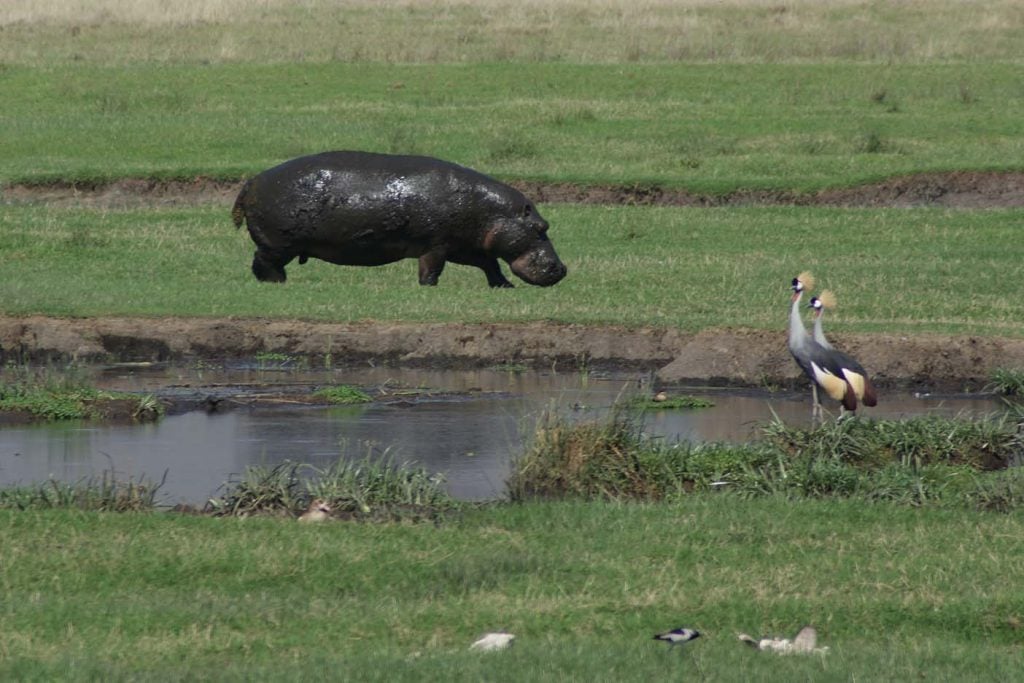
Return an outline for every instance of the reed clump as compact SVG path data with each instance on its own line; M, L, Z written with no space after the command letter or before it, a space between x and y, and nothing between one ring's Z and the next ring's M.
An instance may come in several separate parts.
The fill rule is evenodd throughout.
M319 499L326 503L338 518L382 520L431 518L457 508L459 503L445 491L443 477L406 464L398 465L389 460L353 459L341 458L325 468L287 461L272 467L250 466L237 481L226 484L224 494L207 502L206 512L220 516L240 516L261 515L293 516L307 509L311 501Z
M563 498L627 500L669 500L701 491L722 491L746 497L776 495L797 498L853 498L918 505L946 505L995 510L1016 510L1024 499L1024 479L1016 465L1024 455L1023 420L1013 414L977 419L951 419L928 416L901 421L854 419L807 429L789 427L777 419L763 426L761 440L745 444L705 443L670 443L643 435L641 422L616 414L603 420L575 424L553 413L543 416L532 443L514 464L507 488L510 499Z
M986 387L990 391L1017 400L1024 399L1024 369L1014 368L997 368L992 372L989 385Z
M32 510L47 509L68 509L109 512L148 512L158 508L157 494L168 476L166 472L159 483L142 476L135 480L130 477L124 478L112 470L106 470L98 477L92 477L71 483L58 481L52 479L40 484L0 489L0 509Z

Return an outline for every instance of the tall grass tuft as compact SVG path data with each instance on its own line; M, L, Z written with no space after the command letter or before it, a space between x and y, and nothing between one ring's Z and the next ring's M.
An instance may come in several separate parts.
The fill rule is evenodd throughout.
M568 495L588 497L599 496L613 498L659 498L662 490L643 463L649 444L644 441L637 420L624 411L618 410L605 420L573 424L552 410L542 416L527 452L517 460L507 489L513 501L536 496Z
M246 516L256 514L287 514L300 509L306 497L302 488L299 470L304 466L290 461L286 461L269 468L262 466L248 466L238 481L225 483L226 492L223 496L209 500L206 507L208 511L218 515L231 516Z
M534 498L567 498L633 500L671 499L703 491L726 491L745 497L772 495L797 498L851 497L871 501L892 501L909 505L948 505L997 510L1015 509L1024 498L1024 477L1000 472L1021 459L1024 443L1020 426L1024 421L1010 415L974 420L923 417L902 421L853 419L809 429L789 427L777 419L763 426L763 440L747 444L671 444L645 436L639 423L618 413L599 422L574 423L552 412L542 417L532 443L514 464L507 488L509 498L518 501Z
M250 466L237 482L225 484L225 494L208 502L207 511L221 516L245 516L257 514L291 516L305 510L312 500L320 499L328 503L334 513L351 518L385 519L431 517L458 507L458 502L445 491L442 477L407 465L395 465L392 461L339 459L326 468L320 469L310 465L287 461L270 468L259 466Z
M990 391L1004 396L1018 398L1024 398L1024 370L1018 369L997 368L992 372L990 384L986 388Z
M1006 469L1013 456L1024 447L1008 413L974 420L945 418L938 416L921 416L904 420L871 420L851 419L829 423L813 428L792 428L776 418L764 426L763 434L767 441L791 458L804 457L835 460L866 467L881 467L894 462L916 468L932 464L965 465L978 470Z
M157 493L166 480L166 471L159 484L141 476L138 480L120 478L113 470L103 472L99 478L90 478L74 483L69 483L52 480L33 486L17 486L0 490L0 509L30 510L35 509L71 509L110 512L141 512L154 510L157 506Z
M313 477L306 485L308 497L326 500L336 513L355 515L385 516L428 515L457 508L457 502L447 494L443 486L443 477L408 465L395 465L392 461L373 462L368 458L361 460L339 459L325 469L313 469Z

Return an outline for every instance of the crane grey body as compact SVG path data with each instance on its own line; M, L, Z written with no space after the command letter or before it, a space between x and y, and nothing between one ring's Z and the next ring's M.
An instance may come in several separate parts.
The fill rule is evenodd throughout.
M875 392L864 369L857 361L846 354L823 344L808 335L800 315L799 305L804 289L804 284L800 278L793 278L788 347L791 354L803 372L811 379L814 405L812 411L812 419L821 419L821 407L816 388L820 387L832 398L840 402L844 411L856 411L858 399L862 399L865 405L874 406L877 402Z

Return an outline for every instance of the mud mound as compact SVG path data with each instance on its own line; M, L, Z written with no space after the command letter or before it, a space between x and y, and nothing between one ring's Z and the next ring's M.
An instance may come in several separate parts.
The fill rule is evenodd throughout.
M372 363L461 368L511 363L558 370L627 368L655 372L663 385L687 382L744 386L793 386L804 382L787 351L785 332L723 329L687 334L671 329L602 327L550 323L504 324L328 323L280 320L169 318L115 318L67 319L40 317L0 317L0 362L111 361L152 361L251 358L260 353L278 353L320 359L330 354L334 364ZM986 384L995 368L1024 368L1024 340L930 335L910 338L892 335L847 335L841 349L857 356L881 386L908 386L931 389L978 390Z
M877 183L805 194L787 191L742 190L723 195L709 195L651 185L579 185L567 183L510 182L539 203L568 203L612 205L708 206L774 205L906 207L930 205L969 208L1024 207L1024 172L951 172L918 174L896 177ZM124 179L105 183L76 183L58 182L34 185L13 185L0 189L0 200L7 202L91 206L115 208L127 207L219 204L230 205L241 186L241 180L220 180L199 177L187 180Z

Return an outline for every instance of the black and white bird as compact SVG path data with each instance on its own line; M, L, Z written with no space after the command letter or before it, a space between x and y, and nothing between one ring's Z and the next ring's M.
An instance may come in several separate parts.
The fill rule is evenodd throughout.
M690 642L700 637L700 633L695 629L681 627L673 630L657 634L654 637L655 640L660 640L669 643L672 647Z
M817 393L818 386L831 398L841 403L843 411L855 412L860 400L867 406L876 406L877 396L865 369L853 358L833 348L824 346L809 336L802 321L799 304L804 291L813 288L813 277L805 271L791 281L792 292L788 347L798 365L812 382L813 401L812 418L821 418L821 407Z

